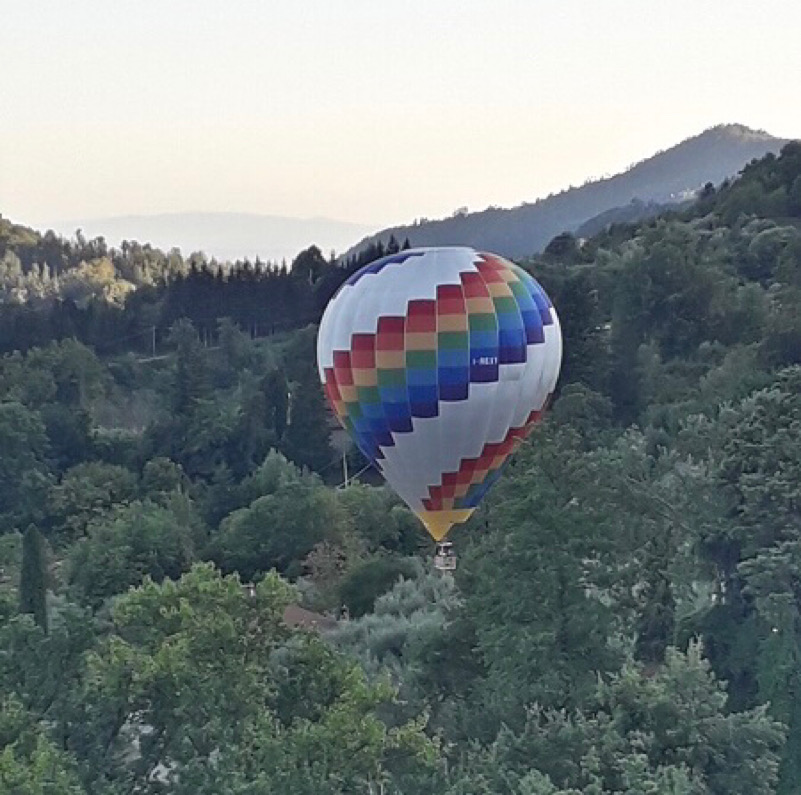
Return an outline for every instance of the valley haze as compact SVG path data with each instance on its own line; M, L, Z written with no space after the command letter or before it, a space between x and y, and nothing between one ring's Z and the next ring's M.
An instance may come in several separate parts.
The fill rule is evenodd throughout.
M362 237L375 231L377 227L320 217L297 218L251 213L221 212L180 212L151 215L129 215L114 217L51 222L40 225L70 237L80 228L86 238L104 237L109 244L118 247L123 240L147 243L166 251L178 246L184 255L199 251L220 261L255 260L290 263L298 253L312 245L317 245L326 257L333 251L340 252Z

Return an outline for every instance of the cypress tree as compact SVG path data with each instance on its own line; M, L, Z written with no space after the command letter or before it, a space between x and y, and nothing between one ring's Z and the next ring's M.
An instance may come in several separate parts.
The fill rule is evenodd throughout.
M295 464L318 472L328 465L334 456L330 444L330 433L327 410L323 393L316 371L312 366L303 367L292 392L289 405L289 422L284 433L280 450ZM276 425L282 419L276 414Z
M34 525L30 525L24 535L22 543L22 562L20 582L20 612L32 614L35 621L46 633L48 629L47 620L46 592L47 580L47 566L43 540L41 535Z
M173 413L184 419L192 415L199 401L208 397L211 392L210 378L202 346L195 328L189 320L181 318L170 329L170 342L176 349L176 359L173 386L172 405Z

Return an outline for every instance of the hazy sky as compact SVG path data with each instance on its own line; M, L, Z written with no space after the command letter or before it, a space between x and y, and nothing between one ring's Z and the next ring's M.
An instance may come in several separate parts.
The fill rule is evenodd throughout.
M0 0L0 213L22 223L126 214L193 210L254 212L306 217L318 215L384 225L449 214L458 207L512 206L623 167L719 122L739 122L787 137L800 137L801 7L795 0L674 0L659 3L643 0L251 0Z

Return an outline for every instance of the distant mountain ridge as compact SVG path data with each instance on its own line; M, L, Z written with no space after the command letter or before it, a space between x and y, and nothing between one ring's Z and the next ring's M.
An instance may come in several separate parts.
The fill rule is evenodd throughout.
M290 263L299 252L316 244L327 257L331 249L338 252L352 244L354 240L374 230L371 226L325 218L298 218L248 213L216 212L183 212L151 215L136 215L68 221L38 225L71 236L79 227L87 238L103 236L110 245L118 247L122 240L146 242L165 251L177 246L185 256L198 250L221 261L243 259L279 262L284 259Z
M482 211L455 215L449 218L389 228L366 238L344 254L345 259L378 240L386 242L392 234L399 241L409 240L412 246L443 245L466 245L516 258L526 257L541 251L553 237L565 231L574 232L589 221L619 208L610 218L638 216L643 209L685 201L708 181L717 184L735 175L749 162L770 152L777 153L788 140L737 124L716 126L636 164L620 174L575 187L537 201L509 209L491 208ZM588 225L594 230L598 223Z

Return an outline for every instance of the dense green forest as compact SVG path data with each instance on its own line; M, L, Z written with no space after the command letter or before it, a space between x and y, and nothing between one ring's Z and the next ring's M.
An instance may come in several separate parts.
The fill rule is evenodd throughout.
M732 184L706 187L692 207L632 225L615 225L587 241L560 234L539 257L523 262L551 294L563 324L565 358L557 397L546 422L528 439L471 523L453 533L461 562L454 578L432 571L428 539L413 516L369 470L346 485L314 364L315 321L332 292L361 261L399 247L394 240L346 265L303 251L290 268L256 263L220 264L132 243L119 252L102 242L44 236L1 219L0 400L0 793L311 795L365 793L498 795L790 795L801 780L801 143L789 143L779 155L752 162ZM285 620L289 604L337 618L315 632ZM352 474L365 463L351 451Z
M407 239L401 247L394 237L368 246L362 253L341 264L325 258L315 245L300 253L291 264L242 261L223 264L196 251L185 259L176 248L168 253L134 241L124 241L119 249L110 248L102 237L87 241L79 229L70 241L50 231L43 234L0 218L0 353L23 351L66 339L77 339L103 356L129 351L160 353L166 348L170 329L177 319L189 319L206 345L217 342L220 321L227 318L254 337L263 337L318 321L327 302L346 277L366 263L410 246Z

